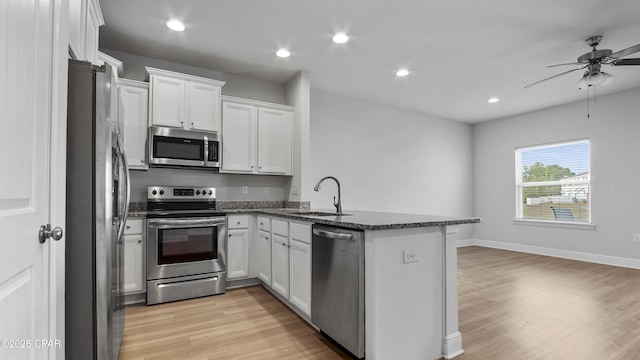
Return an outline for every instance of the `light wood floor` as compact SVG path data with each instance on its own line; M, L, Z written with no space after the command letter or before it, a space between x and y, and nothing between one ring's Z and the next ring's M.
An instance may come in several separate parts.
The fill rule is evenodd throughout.
M478 247L458 249L459 273L459 319L465 353L457 360L640 360L640 270L635 270ZM230 290L224 295L151 306L134 306L126 308L126 329L120 360L143 360L280 359L348 359L345 355L261 286Z
M156 360L271 359L349 359L346 355L325 339L314 329L261 286L254 286L245 288L230 290L221 295L150 306L140 305L126 307L126 321L124 338L119 360Z
M459 319L465 353L458 360L535 360L539 359L586 360L640 360L640 270L636 270L479 247L458 248L459 274Z

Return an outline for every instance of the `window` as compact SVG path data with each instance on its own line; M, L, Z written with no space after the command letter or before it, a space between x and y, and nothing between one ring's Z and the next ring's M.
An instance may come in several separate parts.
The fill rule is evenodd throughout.
M516 153L516 218L520 219L562 222L590 223L590 177L589 140L580 140L551 144L517 148Z

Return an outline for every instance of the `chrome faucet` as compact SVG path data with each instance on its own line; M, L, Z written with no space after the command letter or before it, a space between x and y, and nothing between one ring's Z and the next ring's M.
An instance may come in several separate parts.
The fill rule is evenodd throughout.
M337 202L336 203L336 198L334 195L334 205L336 208L337 213L342 213L341 196L341 190L340 183L337 178L336 178L332 176L326 176L318 181L314 188L314 191L319 191L321 183L325 180L328 179L332 179L336 182L338 190Z

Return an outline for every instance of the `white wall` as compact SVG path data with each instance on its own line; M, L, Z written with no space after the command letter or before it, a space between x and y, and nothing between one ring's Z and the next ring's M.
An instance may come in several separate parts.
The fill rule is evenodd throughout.
M226 82L222 89L222 94L225 95L257 100L282 104L287 104L286 100L285 85L228 73L182 64L154 58L107 49L99 49L103 52L123 62L124 64L124 77L130 79L135 80L144 81L146 76L146 66L220 80Z
M472 216L472 133L470 125L442 119L378 104L312 89L311 96L311 170L312 184L327 175L333 175L340 180L342 187L343 210L363 210L459 216ZM337 192L334 181L326 180L320 191L311 193L311 205L315 208L333 209L332 201ZM462 226L459 239L470 238L472 226Z
M640 244L632 243L633 233L640 233L640 193L637 189L640 176L640 89L598 98L596 103L591 103L591 117L587 118L587 102L583 101L513 117L477 124L473 128L474 215L481 217L483 223L475 225L474 238L493 241L508 247L526 246L558 250L550 253L560 254L564 251L601 255L619 258L640 259ZM515 216L515 147L582 138L591 139L592 221L596 226L595 230L574 229L543 226L517 225L512 222Z

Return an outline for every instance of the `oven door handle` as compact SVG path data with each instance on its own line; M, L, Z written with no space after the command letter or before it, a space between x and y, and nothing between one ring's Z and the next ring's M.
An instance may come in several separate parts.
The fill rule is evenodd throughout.
M173 220L161 219L153 219L148 221L148 226L161 228L178 227L186 228L191 227L199 227L216 226L225 224L225 219L189 219L179 220L171 219Z

